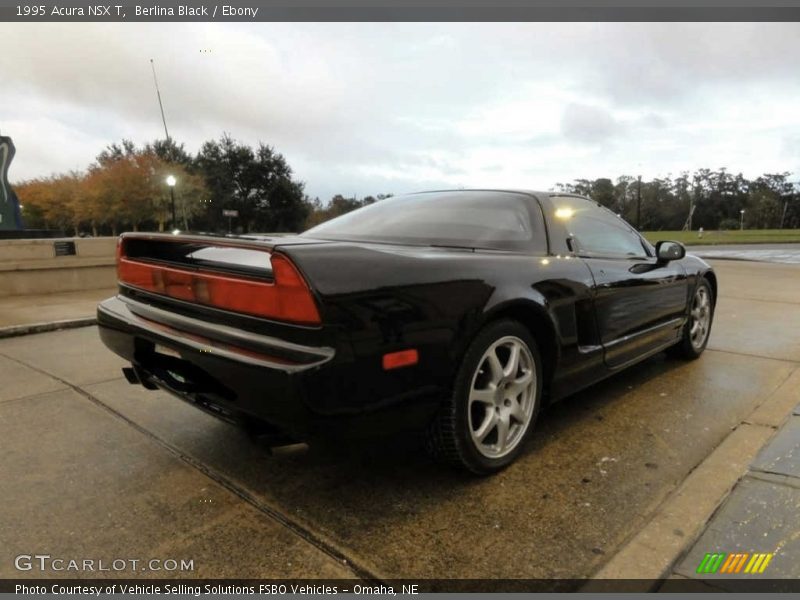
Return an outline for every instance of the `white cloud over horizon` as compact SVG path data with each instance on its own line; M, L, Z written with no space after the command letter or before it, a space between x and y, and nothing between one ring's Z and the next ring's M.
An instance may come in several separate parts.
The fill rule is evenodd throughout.
M326 200L336 193L362 195L440 187L502 186L546 189L575 178L626 175L660 176L703 167L724 168L753 177L765 172L800 171L800 78L796 64L800 51L800 23L583 23L473 24L469 23L255 24L20 24L0 23L0 132L13 137L19 151L10 173L13 181L86 167L107 144L128 138L140 145L164 136L148 59L155 58L170 134L195 153L202 142L226 132L245 143L267 142L284 154L309 194Z

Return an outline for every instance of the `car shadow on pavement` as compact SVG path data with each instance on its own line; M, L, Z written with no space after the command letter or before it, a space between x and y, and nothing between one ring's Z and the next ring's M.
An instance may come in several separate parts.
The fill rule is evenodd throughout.
M343 549L368 572L410 577L580 577L590 575L622 541L644 523L648 515L740 418L735 410L718 417L720 395L733 409L740 405L729 389L713 393L719 379L746 370L746 358L721 370L721 359L709 354L692 364L658 355L543 411L530 441L516 463L492 477L476 477L436 464L425 456L419 437L397 437L273 449L252 443L246 434L160 392L147 393L119 381L99 384L89 390L96 398L254 505ZM512 543L518 550L498 567L495 549ZM738 402L743 406L753 390L743 389ZM546 558L557 555L572 557L564 563Z
M391 478L414 463L416 478L430 477L440 482L442 477L452 478L451 483L474 481L474 476L434 463L425 453L425 435L421 432L332 442L316 441L311 446L305 445L271 448L266 444L261 447L277 461L289 460L293 462L297 460L306 467L318 461L327 465L340 464L342 468L370 469ZM600 422L605 419L604 410L611 409L648 382L682 367L686 361L671 358L661 353L610 377L588 388L542 408L533 435L529 438L523 455L534 453L577 422L588 419Z

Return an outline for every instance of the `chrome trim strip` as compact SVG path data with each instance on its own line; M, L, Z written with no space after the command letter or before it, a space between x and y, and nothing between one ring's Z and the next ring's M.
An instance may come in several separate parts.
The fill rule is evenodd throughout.
M117 296L105 301L98 306L98 310L127 323L171 340L177 344L189 347L199 352L207 352L239 362L285 370L304 369L316 364L321 364L334 358L335 350L329 347L308 347L218 324L211 324L144 304L128 298ZM194 338L199 336L208 339L207 344Z
M656 332L663 329L674 328L678 328L684 325L686 319L682 317L671 319L671 320L651 327L626 336L621 337L603 344L606 349L633 340L642 336Z

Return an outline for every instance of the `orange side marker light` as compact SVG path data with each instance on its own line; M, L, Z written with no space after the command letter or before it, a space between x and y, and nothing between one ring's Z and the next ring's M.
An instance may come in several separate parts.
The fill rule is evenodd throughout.
M395 352L394 352L383 355L382 364L384 370L389 370L414 365L419 362L419 355L417 349L411 349Z

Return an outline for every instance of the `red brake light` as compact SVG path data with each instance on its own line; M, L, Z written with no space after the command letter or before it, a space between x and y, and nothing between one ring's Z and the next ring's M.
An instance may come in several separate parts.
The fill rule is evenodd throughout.
M140 289L178 299L232 311L278 320L317 326L321 321L313 296L306 282L288 258L279 254L265 254L265 258L272 260L273 282L226 275L151 264L132 260L124 256L124 251L118 248L118 258L117 269L120 282Z
M382 360L382 365L384 370L389 370L417 364L419 360L418 350L414 349L410 349L391 353L384 354Z
M285 256L278 254L273 254L271 258L274 279L278 289L276 296L279 307L279 318L295 322L319 324L321 320L314 299L308 286L303 278L291 261Z
M122 237L118 237L116 247L115 253L115 257L117 269L117 279L121 279L119 271L120 262L123 255L122 251L123 245L123 241Z

